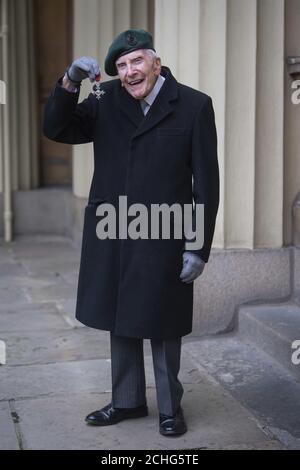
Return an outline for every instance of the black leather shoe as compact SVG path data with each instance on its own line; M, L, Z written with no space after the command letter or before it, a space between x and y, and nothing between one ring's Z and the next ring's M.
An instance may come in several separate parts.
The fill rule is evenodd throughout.
M183 412L180 407L174 416L170 416L162 414L159 415L159 430L161 435L168 436L178 436L184 434L187 430L187 428L183 414Z
M93 412L86 417L85 420L87 424L98 426L103 426L112 425L126 419L144 417L148 415L148 409L146 405L134 408L114 408L111 403L99 410Z

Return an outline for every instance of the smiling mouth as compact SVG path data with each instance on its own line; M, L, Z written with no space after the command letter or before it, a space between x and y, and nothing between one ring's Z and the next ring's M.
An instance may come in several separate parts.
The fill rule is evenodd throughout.
M145 80L143 79L139 79L141 80L136 80L129 83L130 86L137 86L143 82Z

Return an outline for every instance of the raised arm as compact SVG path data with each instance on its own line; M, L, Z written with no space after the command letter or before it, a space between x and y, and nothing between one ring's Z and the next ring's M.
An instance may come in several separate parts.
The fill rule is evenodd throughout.
M71 144L81 144L93 141L94 135L94 127L97 114L98 102L91 93L88 98L78 104L79 93L82 79L89 78L91 82L100 79L100 69L96 60L89 57L82 57L74 61L64 76L59 79L46 103L43 122L43 131L46 137L54 141Z

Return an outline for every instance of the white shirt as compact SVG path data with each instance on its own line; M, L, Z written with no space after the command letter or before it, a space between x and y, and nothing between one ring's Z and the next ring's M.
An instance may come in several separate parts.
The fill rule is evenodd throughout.
M142 108L144 115L146 115L157 96L160 90L164 83L165 79L166 78L161 75L159 75L154 86L152 90L144 99L140 100L140 104Z

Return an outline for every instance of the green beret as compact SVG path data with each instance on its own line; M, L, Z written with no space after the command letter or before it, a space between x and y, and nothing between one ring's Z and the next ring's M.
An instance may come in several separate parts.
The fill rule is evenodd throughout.
M140 29L130 29L123 32L116 37L109 48L105 61L105 71L107 75L114 76L118 74L115 64L116 60L121 56L136 50L143 49L152 49L154 52L153 41L152 37L150 33L144 30Z

